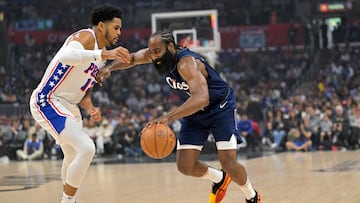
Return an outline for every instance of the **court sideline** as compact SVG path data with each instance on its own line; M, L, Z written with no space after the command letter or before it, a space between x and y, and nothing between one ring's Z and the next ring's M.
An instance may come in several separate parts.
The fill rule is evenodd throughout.
M305 203L319 201L329 203L360 203L360 193L358 189L360 181L360 150L340 152L327 151L311 152L286 152L249 159L238 159L247 167L253 186L262 194L264 203ZM210 189L211 183L205 180L199 180L191 177L187 177L177 172L175 163L170 161L147 163L136 162L132 163L121 163L114 161L104 161L94 160L78 193L77 198L77 203L96 203L100 202L117 203L194 203L207 202L207 196ZM22 203L57 202L61 194L60 168L62 162L51 160L23 162L11 162L7 164L0 165L0 202L15 203ZM230 184L228 193L223 202L228 203L244 202L244 198L235 184ZM218 161L208 161L213 167L219 167Z

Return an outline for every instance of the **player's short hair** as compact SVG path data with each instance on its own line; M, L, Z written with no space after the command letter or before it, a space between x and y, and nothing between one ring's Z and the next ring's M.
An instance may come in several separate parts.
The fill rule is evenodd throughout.
M114 17L122 19L122 12L118 7L111 5L102 5L94 8L91 14L90 20L91 20L92 25L96 25L100 22L104 22L113 20Z
M155 32L151 35L151 38L156 37L154 36L160 35L161 37L161 42L167 45L167 44L172 43L173 43L176 48L178 47L178 46L175 41L175 39L173 35L170 30L166 29L163 29L159 30Z

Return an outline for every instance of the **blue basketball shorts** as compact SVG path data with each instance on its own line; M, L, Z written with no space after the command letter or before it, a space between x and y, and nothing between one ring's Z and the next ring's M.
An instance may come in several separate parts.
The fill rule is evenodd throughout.
M181 120L181 127L178 138L178 144L183 145L193 145L197 146L202 147L210 134L212 133L216 143L224 141L229 141L233 135L237 138L237 144L242 142L237 126L236 115L236 102L232 90L228 97L227 97L222 101L208 109L203 112L198 112L190 116L186 117Z

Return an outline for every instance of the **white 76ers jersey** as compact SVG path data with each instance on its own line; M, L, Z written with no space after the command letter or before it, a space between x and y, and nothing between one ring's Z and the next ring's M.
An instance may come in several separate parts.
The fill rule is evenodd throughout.
M96 82L95 77L98 72L99 68L103 67L106 61L94 61L90 63L88 62L82 63L75 66L68 65L63 63L59 59L59 53L61 53L66 45L70 37L69 37L61 48L58 52L54 57L48 66L46 71L40 83L35 91L39 93L38 97L38 101L42 106L41 101L46 102L47 99L56 98L63 99L72 104L78 104L90 88L93 87ZM86 29L93 34L95 39L95 35L93 29ZM94 49L95 50L99 49L96 41Z
M98 61L86 62L76 65L66 64L59 60L59 55L63 50L70 38L68 38L65 42L63 46L54 57L48 66L44 75L41 81L37 87L33 92L30 101L30 109L34 119L38 123L51 134L57 140L60 133L65 129L68 118L76 122L78 126L82 126L81 114L78 105L87 92L96 82L95 78L100 68L105 65L105 61ZM80 130L76 131L76 128L72 127L72 133L81 133ZM93 29L86 30L87 31L91 32L96 40ZM95 50L99 49L96 41L94 49Z

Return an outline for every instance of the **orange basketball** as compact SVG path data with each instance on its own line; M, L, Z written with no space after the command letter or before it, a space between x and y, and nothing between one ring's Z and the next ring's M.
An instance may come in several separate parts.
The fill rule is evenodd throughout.
M176 137L174 133L170 127L164 124L160 123L161 124L154 124L149 127L145 128L142 132L140 139L140 143L142 148L146 155L147 155L152 158L157 159L161 159L166 157L170 155L174 149L176 145Z

